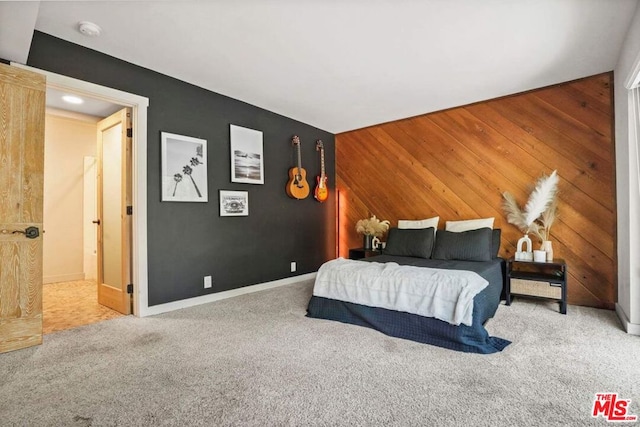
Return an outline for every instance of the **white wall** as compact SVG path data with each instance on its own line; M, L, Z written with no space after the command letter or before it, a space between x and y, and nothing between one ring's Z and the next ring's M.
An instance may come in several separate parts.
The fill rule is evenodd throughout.
M83 202L84 156L96 156L96 126L97 118L51 110L47 110L45 126L44 198L43 278L44 283L84 279L83 244Z
M633 73L640 55L640 6L636 11L618 60L614 73L615 89L615 120L616 168L618 231L618 299L616 310L625 328L628 332L640 335L640 184L638 180L639 165L637 156L640 142L629 119L630 109L630 92L624 85Z

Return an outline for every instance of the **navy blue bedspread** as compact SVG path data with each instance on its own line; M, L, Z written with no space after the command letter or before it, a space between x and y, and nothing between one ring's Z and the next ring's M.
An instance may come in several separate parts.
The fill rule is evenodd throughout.
M395 262L400 264L436 268L474 271L487 280L490 284L474 298L473 319L472 326L462 325L455 326L441 320L409 313L351 303L327 298L312 296L307 309L307 316L343 322L372 328L391 336L434 345L458 351L487 354L501 351L512 342L501 338L489 336L484 326L485 322L494 315L500 302L500 296L503 288L504 274L504 260L499 258L488 262L439 260L381 255L362 260L373 262Z

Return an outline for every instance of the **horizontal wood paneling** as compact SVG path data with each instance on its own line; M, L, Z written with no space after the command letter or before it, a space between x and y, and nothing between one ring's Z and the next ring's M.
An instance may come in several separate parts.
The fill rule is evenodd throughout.
M510 191L521 204L525 203L535 181L542 174L557 169L560 177L559 216L551 231L555 256L566 260L569 266L568 303L613 309L615 303L617 268L614 146L613 141L612 72L516 95L339 134L336 138L336 156L337 188L339 192L339 254L347 257L348 248L361 246L363 239L354 231L357 220L373 214L396 225L399 219L420 219L440 215L442 228L445 221L495 216L495 226L503 229L501 255L506 258L513 255L521 231L506 222L501 206L503 191Z

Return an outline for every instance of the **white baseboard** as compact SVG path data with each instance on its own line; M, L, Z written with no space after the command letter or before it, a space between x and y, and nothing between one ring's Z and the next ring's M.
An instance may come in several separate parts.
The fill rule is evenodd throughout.
M43 277L43 284L62 282L70 281L85 280L85 274L82 272L78 273L72 273L68 274L60 275L47 276Z
M277 280L226 291L187 299L163 304L142 308L139 317L144 317L199 305L217 301L259 291L270 289L303 281L314 279L316 275L315 271L314 273L310 273Z
M640 324L635 324L630 322L626 315L624 311L617 302L615 305L615 310L625 330L629 334L636 335L640 335Z

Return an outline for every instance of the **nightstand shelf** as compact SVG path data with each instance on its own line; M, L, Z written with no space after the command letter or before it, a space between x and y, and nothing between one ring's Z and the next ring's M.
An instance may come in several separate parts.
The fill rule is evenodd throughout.
M380 255L382 254L382 252L377 250L361 248L356 248L354 249L349 249L349 259L354 260L356 260L370 257Z
M507 280L505 293L506 297L506 305L511 305L511 295L521 295L531 297L555 300L559 302L560 309L560 313L566 314L566 293L567 267L564 260L558 259L548 262L516 261L513 257L507 261Z

